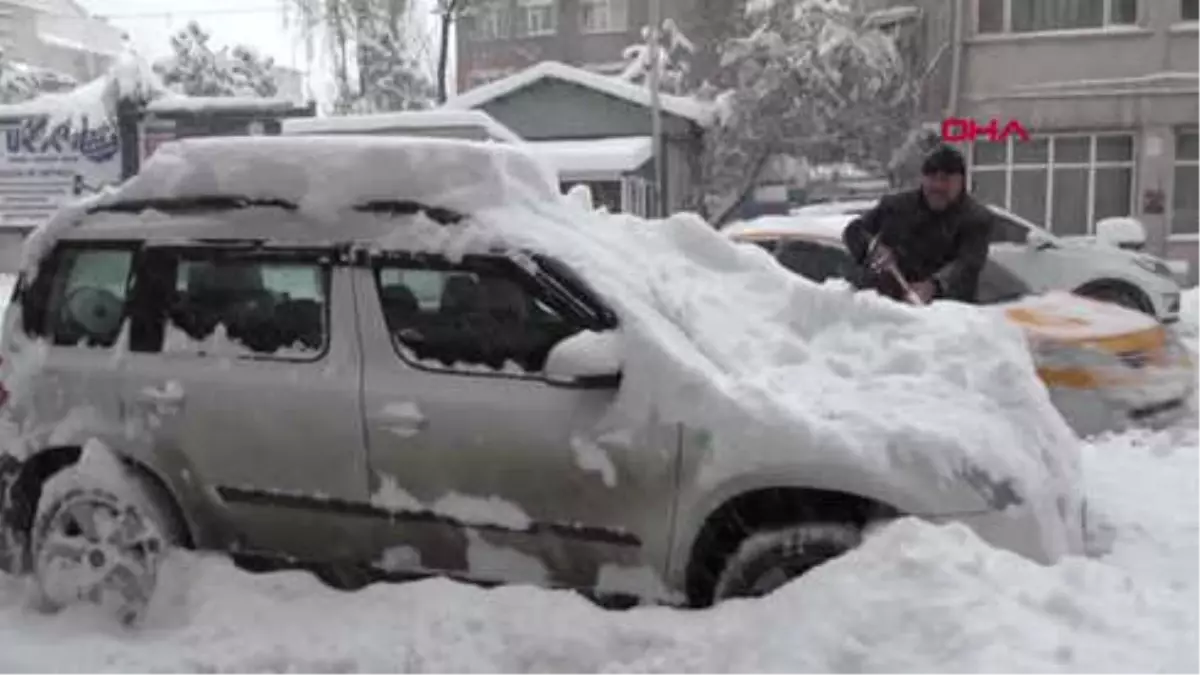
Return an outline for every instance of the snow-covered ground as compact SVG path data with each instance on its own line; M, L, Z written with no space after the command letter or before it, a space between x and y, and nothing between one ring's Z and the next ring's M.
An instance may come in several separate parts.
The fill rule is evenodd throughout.
M1094 543L1107 551L1095 559L1073 558L1046 568L985 544L966 528L902 521L879 531L860 549L817 570L765 600L732 602L702 613L655 608L617 612L601 610L572 594L520 587L486 590L442 580L396 585L379 584L354 594L331 590L304 572L248 575L218 556L176 555L168 571L172 592L161 595L145 629L125 632L80 611L47 617L30 609L27 581L0 577L0 671L277 671L585 671L891 671L1194 672L1200 668L1198 631L1198 446L1194 416L1173 429L1157 433L1132 433L1093 440L1083 448ZM1196 336L1196 310L1193 289L1180 333Z

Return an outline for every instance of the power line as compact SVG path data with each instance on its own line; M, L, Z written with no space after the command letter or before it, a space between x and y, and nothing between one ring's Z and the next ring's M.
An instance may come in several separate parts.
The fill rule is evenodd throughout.
M214 9L200 9L126 13L105 13L93 12L83 15L58 12L36 12L36 16L58 19L73 19L81 21L103 19L101 20L159 19L202 15L215 16L276 13L281 15L286 11L280 6L260 6L258 7Z
M218 16L271 13L278 14L283 14L284 10L278 6L273 7L261 7L218 9L177 10L164 12L146 12L122 14L110 14L98 13L94 15L98 18L122 20L148 18L171 18L183 16L195 16L199 15Z

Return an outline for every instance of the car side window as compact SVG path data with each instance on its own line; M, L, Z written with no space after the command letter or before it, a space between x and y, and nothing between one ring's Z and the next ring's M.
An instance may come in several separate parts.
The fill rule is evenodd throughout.
M1011 219L995 213L991 232L990 243L1002 243L1025 244L1029 236L1029 229L1025 226Z
M792 271L820 284L830 278L852 279L855 267L847 253L842 249L815 242L797 239L793 239L783 243L778 254L778 259L783 266Z
M52 256L45 269L50 276L35 281L35 290L25 297L25 329L31 336L45 338L55 346L112 347L117 342L127 315L126 308L135 253L132 247L126 248L75 246L59 248Z
M988 261L981 271L978 283L976 298L977 304L986 305L1014 301L1032 292L1029 286L1003 266L993 261Z
M164 326L162 348L163 353L258 358L266 357L290 360L317 360L324 352L329 339L328 300L330 265L316 256L300 257L283 253L252 253L207 249L186 249L172 253L162 268L167 281L161 311Z
M408 361L425 367L473 372L498 371L513 374L536 374L542 371L551 348L581 329L578 325L540 296L536 286L512 265L499 260L459 265L437 264L406 260L382 262L376 269L376 282L388 329L401 356Z

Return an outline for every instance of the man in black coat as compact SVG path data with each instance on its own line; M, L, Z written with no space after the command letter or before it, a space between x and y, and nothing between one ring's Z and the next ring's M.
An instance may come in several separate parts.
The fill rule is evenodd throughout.
M965 161L960 152L951 146L943 145L932 151L922 165L921 188L883 197L875 207L852 222L843 232L843 240L852 257L863 270L857 282L860 288L871 288L896 300L907 300L906 292L895 278L895 271L900 274L923 303L936 299L949 299L970 303L975 302L979 277L987 259L994 214L965 192Z

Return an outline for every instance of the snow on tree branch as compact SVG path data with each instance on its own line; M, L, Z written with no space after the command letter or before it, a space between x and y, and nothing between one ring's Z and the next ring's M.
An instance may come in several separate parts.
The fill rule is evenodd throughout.
M174 54L157 62L154 68L167 86L176 92L190 96L243 96L272 97L278 93L278 85L273 73L274 61L269 57L263 57L251 48L243 46L214 50L210 45L210 34L194 21L170 39Z
M897 116L907 125L911 105L912 79L891 37L866 23L864 14L836 0L775 0L770 7L758 7L747 15L748 33L726 42L717 79L720 88L711 95L717 105L718 123L708 131L702 171L705 194L701 207L719 223L752 191L763 168L777 155L801 156L813 163L848 161L872 169L880 169L904 132L896 133Z
M36 67L9 59L0 47L0 104L11 104L30 100L42 93L60 92L78 86L78 82L71 76L45 68Z
M690 72L691 58L696 52L696 47L672 19L665 19L662 24L659 36L657 51L658 55L658 74L661 92L679 95L685 93ZM643 43L631 45L624 50L623 57L628 64L618 78L636 84L648 84L655 53L652 26L644 26L641 31Z

